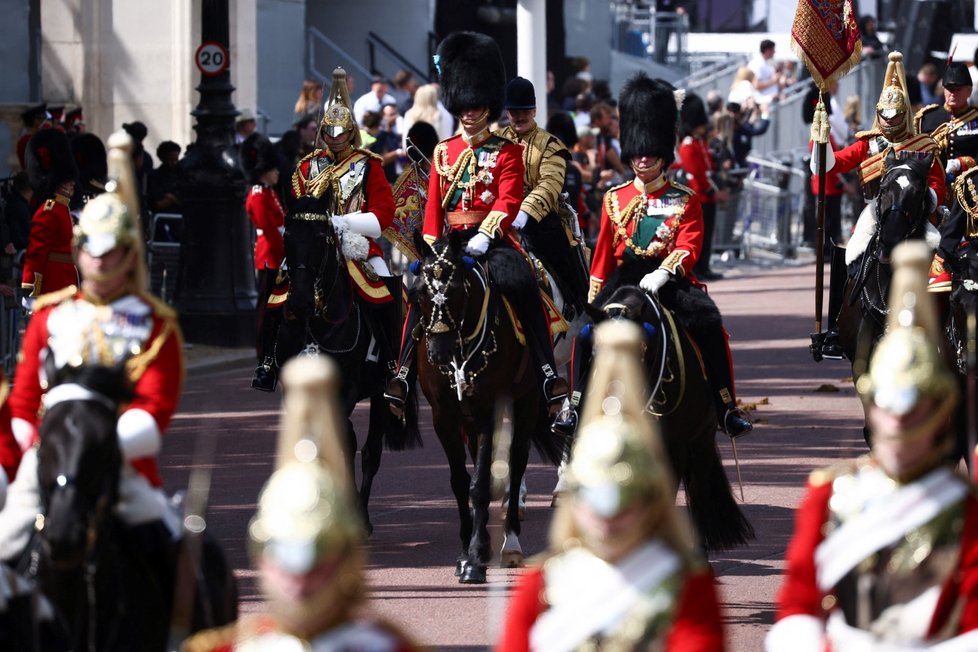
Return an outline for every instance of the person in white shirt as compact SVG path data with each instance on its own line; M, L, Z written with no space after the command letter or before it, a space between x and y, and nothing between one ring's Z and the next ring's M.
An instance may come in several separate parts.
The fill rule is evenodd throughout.
M371 82L371 88L369 92L363 95L356 100L353 107L354 117L359 126L363 127L363 116L367 111L371 111L380 114L384 105L393 103L396 107L396 100L393 96L389 94L387 81L381 75L373 75Z
M747 65L754 74L755 100L761 105L768 104L777 97L781 89L782 79L781 74L770 64L775 54L775 43L771 40L765 39L761 41L759 53Z

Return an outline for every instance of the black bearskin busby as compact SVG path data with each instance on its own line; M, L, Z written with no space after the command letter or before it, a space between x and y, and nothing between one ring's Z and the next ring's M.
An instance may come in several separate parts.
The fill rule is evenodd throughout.
M108 175L107 154L106 148L99 137L91 133L82 133L71 138L70 145L79 174L78 181L81 186L80 191L87 195L94 195L103 192Z
M53 198L59 185L71 181L78 181L78 172L68 139L64 132L58 129L49 128L41 130L34 134L28 143L25 155L26 170L30 184L38 200L42 201Z
M681 136L684 137L691 135L696 128L708 124L709 122L704 102L699 96L694 93L687 93L683 102L680 113L681 127Z
M259 133L253 133L244 140L240 147L240 163L248 184L255 185L259 183L260 177L268 171L279 166L279 159L274 145Z
M653 80L640 71L627 81L621 91L619 105L621 149L621 158L625 165L629 165L633 157L652 156L663 159L667 168L674 159L678 113L675 96L672 87L658 80Z
M946 67L942 80L942 83L945 88L952 87L973 86L973 81L969 72L967 65L963 63L952 63Z
M450 34L439 44L436 55L444 106L454 115L458 116L467 109L484 106L489 108L489 123L497 121L503 108L506 85L505 67L497 42L490 37L480 33L464 31Z
M437 132L431 124L423 121L419 121L414 123L408 131L406 140L410 141L407 151L408 155L414 163L419 163L423 160L432 161L434 150L438 143L439 139Z

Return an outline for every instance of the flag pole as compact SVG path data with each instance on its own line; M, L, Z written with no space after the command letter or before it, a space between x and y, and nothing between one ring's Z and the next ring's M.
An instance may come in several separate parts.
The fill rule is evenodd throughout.
M822 317L824 296L824 240L826 168L827 149L829 145L828 134L829 130L828 117L825 107L826 89L820 85L819 101L814 113L811 130L811 137L813 141L817 164L816 173L818 182L816 200L815 254L816 258L815 289L815 332L811 334L810 350L814 360L819 363L823 358L822 351L825 335L822 331Z

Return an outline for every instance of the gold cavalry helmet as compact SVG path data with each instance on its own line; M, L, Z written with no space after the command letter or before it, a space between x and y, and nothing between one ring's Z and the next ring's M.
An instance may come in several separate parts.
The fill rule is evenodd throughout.
M856 389L864 403L871 404L898 415L909 414L924 398L932 398L936 403L925 423L898 435L903 439L909 440L932 430L936 424L947 418L957 403L959 390L956 378L948 368L938 349L939 331L932 295L926 291L927 271L932 259L931 250L923 242L906 242L894 249L892 255L894 271L891 283L890 308L886 333L873 351L868 371L857 379Z
M343 68L339 67L333 70L332 82L328 97L324 106L324 113L321 124L320 130L322 134L335 137L351 130L350 146L357 148L361 147L361 140L348 90L346 73Z
M876 117L874 123L874 128L879 130L888 140L898 142L914 134L914 130L909 95L906 84L906 75L903 64L903 55L899 52L891 52L888 56L888 63L884 78L884 84L876 108ZM881 118L888 120L895 118L900 118L898 123L888 127L882 123Z
M146 289L146 273L144 263L139 204L136 194L136 186L131 159L132 141L129 135L123 131L118 131L108 138L108 181L105 186L106 191L87 202L73 230L73 246L76 251L82 250L91 256L100 257L118 247L125 248L127 252L126 260L131 262L133 276L138 289Z
M356 499L346 466L344 447L345 427L341 421L336 398L339 386L339 373L334 363L321 356L295 358L283 367L281 378L285 389L284 410L277 455L277 468L260 493L258 511L248 527L253 559L269 558L278 566L293 574L307 573L325 556L344 553L354 549L365 540L365 533L358 513Z
M694 544L691 525L680 517L674 506L675 483L659 430L645 410L646 385L640 366L645 347L643 330L632 322L613 320L601 324L595 331L594 372L568 470L568 480L574 500L585 503L592 511L609 519L638 501L658 505L656 530L680 549L691 550ZM571 531L562 532L556 518L552 543L559 547L564 543L558 539L576 534ZM652 523L645 526L652 535Z

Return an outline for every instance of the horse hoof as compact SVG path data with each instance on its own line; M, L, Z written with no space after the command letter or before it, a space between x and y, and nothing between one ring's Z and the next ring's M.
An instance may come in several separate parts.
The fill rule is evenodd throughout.
M460 584L485 584L487 580L486 566L482 564L468 563L465 566L459 578Z
M522 551L503 551L501 554L500 563L500 567L509 569L522 567L524 557Z

